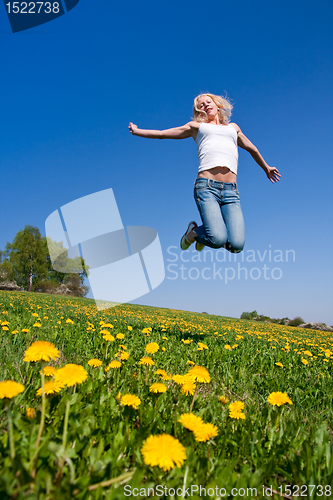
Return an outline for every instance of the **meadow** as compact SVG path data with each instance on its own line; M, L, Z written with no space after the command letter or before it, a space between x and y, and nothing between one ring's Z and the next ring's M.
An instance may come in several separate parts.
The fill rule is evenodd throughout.
M0 499L93 499L122 499L130 497L173 498L311 498L331 498L333 485L332 393L333 333L181 311L126 304L98 312L93 300L23 292L0 292L0 319L1 331L0 354Z

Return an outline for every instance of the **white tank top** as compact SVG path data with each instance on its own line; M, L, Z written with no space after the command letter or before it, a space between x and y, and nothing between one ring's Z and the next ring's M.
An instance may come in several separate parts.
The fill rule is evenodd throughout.
M219 166L224 167L228 167L231 172L237 174L238 158L237 135L235 128L231 125L218 125L206 123L200 123L198 132L195 141L198 146L199 168L198 172Z

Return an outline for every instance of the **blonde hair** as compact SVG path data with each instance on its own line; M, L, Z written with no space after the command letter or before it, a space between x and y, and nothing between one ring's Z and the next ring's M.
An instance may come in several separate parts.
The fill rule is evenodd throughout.
M205 112L198 109L198 101L200 97L206 96L210 97L219 109L219 119L222 124L229 124L232 110L233 106L226 97L218 96L213 94L207 93L198 95L194 100L193 115L193 121L202 122L208 122L207 117Z

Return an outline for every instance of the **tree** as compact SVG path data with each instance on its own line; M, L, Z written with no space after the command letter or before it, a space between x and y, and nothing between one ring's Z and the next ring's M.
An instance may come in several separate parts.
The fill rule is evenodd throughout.
M42 239L39 229L37 227L26 225L25 228L17 233L12 243L7 243L6 248L6 255L8 258L13 270L13 276L17 284L28 290L32 292L33 284L42 278L47 276L48 269L47 262L47 253L45 244Z
M256 310L255 311L249 312L243 312L240 317L240 319L252 320L254 318L258 316L258 314Z
M4 260L0 265L0 282L5 281L9 281L13 280L13 269L11 264L8 260Z
M46 246L48 269L48 280L52 280L58 283L64 283L69 275L78 275L82 284L84 280L88 275L89 266L85 266L84 260L80 257L70 258L68 256L68 250L63 246L63 242L56 242L49 237L46 238L43 238ZM56 268L56 269L53 268L52 261Z
M36 291L50 293L63 293L61 289L73 295L83 296L87 294L88 288L83 285L84 280L88 275L88 266L85 267L83 259L79 256L73 259L69 258L67 249L63 247L63 243L54 242L48 238L42 237L38 228L31 226L25 226L25 228L17 233L12 243L7 243L5 252L2 253L6 256L4 262L0 263L0 281L11 281L29 291ZM56 262L56 268L62 271L54 270L52 263ZM49 252L50 251L52 255L52 260Z
M12 266L8 260L3 260L5 261L0 264L0 290L15 291L20 291L21 289L13 278L13 271Z
M71 296L72 295L79 296L84 296L88 293L89 289L89 288L83 285L83 283L78 274L72 274L65 278L65 284L70 291Z
M305 322L302 318L298 316L293 319L289 321L288 326L292 326L297 327L301 324L304 324Z

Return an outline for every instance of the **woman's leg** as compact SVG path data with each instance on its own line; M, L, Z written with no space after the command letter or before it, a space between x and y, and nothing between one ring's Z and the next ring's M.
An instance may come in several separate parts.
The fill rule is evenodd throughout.
M221 208L222 217L226 225L228 237L228 241L225 247L228 250L233 253L238 253L242 251L245 243L245 227L244 220L240 203L239 194L237 188L227 188L223 190L223 194L222 196L223 200Z
M221 212L221 189L212 186L212 183L207 179L198 178L196 182L194 190L194 196L202 221L202 225L194 229L196 234L195 239L197 242L212 248L221 248L227 243L228 235L227 228Z

